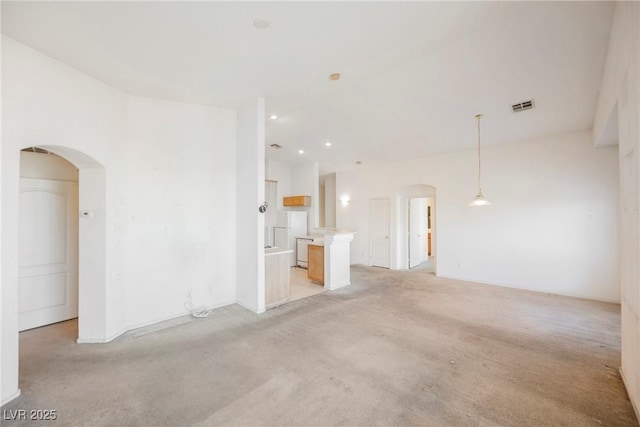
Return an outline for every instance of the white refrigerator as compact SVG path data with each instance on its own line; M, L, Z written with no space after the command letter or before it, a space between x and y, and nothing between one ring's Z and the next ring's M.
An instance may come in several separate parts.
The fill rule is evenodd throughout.
M290 254L290 259L289 263L291 267L296 266L296 238L308 235L307 234L307 212L301 211L282 211L278 213L276 225L274 231L275 239L274 246L275 246L281 249L293 249L294 252Z

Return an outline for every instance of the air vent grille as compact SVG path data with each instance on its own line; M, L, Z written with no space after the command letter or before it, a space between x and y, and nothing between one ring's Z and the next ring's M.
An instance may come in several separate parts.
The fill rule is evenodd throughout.
M519 112L527 110L534 108L535 104L533 99L529 100L518 103L512 105L512 112Z
M274 144L270 144L270 147L276 149L281 149L282 147L282 146L276 143L272 143Z
M28 147L30 148L25 148L20 151L28 152L31 152L45 154L54 154L49 151L38 147Z

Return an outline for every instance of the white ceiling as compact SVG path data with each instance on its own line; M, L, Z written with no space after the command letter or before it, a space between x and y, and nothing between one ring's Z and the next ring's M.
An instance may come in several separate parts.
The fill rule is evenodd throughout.
M591 128L605 59L614 2L137 2L2 2L2 32L110 85L135 95L235 108L262 95L267 99L267 113L280 115L278 121L267 120L267 144L277 143L285 147L280 150L267 149L268 156L294 163L304 159L319 161L322 173L354 167L357 160L367 164L473 148L476 143L475 113L483 113L482 145L496 144ZM515 114L510 111L511 104L535 97L536 109ZM253 22L257 17L272 22L267 30L255 29ZM328 76L336 71L343 75L339 82L330 82ZM327 137L335 144L329 149L324 146Z

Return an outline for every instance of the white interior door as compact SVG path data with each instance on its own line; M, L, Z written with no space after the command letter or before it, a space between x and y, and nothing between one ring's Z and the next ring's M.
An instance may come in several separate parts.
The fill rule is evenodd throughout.
M427 198L409 198L409 267L412 268L427 260L428 256L427 246L428 232L428 227Z
M19 327L20 331L77 317L78 313L78 182L73 182L26 178L21 178L20 189L19 250L19 276L18 299Z
M389 212L389 199L372 199L370 202L370 227L371 241L370 246L371 265L388 268L390 267L390 250L389 231L390 227Z

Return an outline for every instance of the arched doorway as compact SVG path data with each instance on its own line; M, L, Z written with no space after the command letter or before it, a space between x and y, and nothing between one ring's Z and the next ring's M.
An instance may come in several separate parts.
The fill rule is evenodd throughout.
M65 159L47 150L31 147L20 152L20 175L18 275L18 329L22 331L76 318L78 314L78 169Z
M78 199L80 210L85 210L91 213L91 220L78 222L78 292L78 309L79 321L77 342L107 342L112 338L108 336L107 308L108 304L107 281L107 200L106 169L99 161L88 155L72 148L61 146L37 145L36 147L52 152L72 163L78 170L79 184ZM5 149L2 156L3 175L1 224L2 228L2 341L1 345L2 377L2 405L20 396L19 379L19 357L18 292L19 213L20 151L30 146L23 145Z
M92 157L77 150L68 147L47 145L39 145L33 148L52 153L66 160L77 168L78 183L77 200L75 207L77 211L77 290L78 342L104 342L108 341L106 333L106 174L104 166Z

